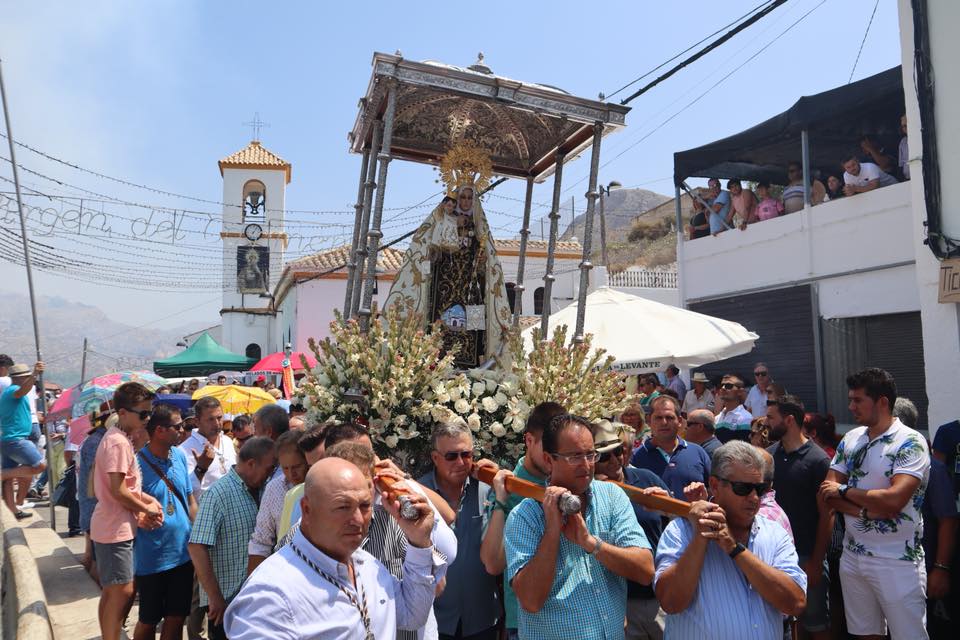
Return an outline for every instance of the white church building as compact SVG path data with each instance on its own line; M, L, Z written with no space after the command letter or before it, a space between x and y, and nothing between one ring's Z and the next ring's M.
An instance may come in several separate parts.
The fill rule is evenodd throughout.
M329 325L335 318L335 310L343 310L350 245L344 245L288 262L283 258L289 239L284 226L285 190L292 176L292 165L256 141L218 162L223 181L223 203L242 203L242 206L224 204L221 237L223 244L223 297L220 326L206 330L229 350L257 359L290 346L295 350L307 351L309 338L321 339L329 335ZM575 239L556 243L551 309L556 312L577 299L579 285L579 266L582 255L582 245ZM524 327L536 322L544 307L543 278L546 271L547 242L530 239L527 246L521 323ZM378 252L377 279L373 300L380 306L385 299L405 257L402 250L388 248ZM519 239L495 239L495 245L507 283L508 295L513 305L520 246ZM610 284L605 267L594 267L590 289ZM659 301L675 304L676 288L649 291ZM630 286L629 292L645 295ZM185 337L190 344L193 335Z

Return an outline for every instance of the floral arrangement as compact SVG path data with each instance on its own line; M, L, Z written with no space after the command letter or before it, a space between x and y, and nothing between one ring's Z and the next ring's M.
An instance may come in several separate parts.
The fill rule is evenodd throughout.
M317 365L300 383L296 393L307 412L310 423L359 421L367 425L379 455L399 458L403 464L422 457L429 449L429 431L434 423L457 418L445 402L438 399L434 389L453 374L453 354L442 355L442 338L435 325L424 331L416 314L399 306L394 306L371 321L367 335L361 333L359 323L353 319L344 323L339 313L330 326L331 336L319 342L310 338L309 347L317 359Z
M503 466L512 466L524 452L523 436L526 420L533 406L545 401L559 402L570 412L594 420L621 412L636 398L623 392L622 383L612 367L613 358L592 348L589 334L581 344L566 345L566 327L559 327L550 340L541 342L539 331L534 331L534 351L525 355L519 335L514 332L509 341L510 362L502 361L496 369L455 372L452 353L442 353L442 336L436 324L424 330L416 312L398 305L375 317L364 336L356 319L344 322L339 314L330 326L331 336L319 342L311 339L308 345L317 358L317 366L301 381L295 394L306 410L309 423L358 421L367 425L379 456L392 458L408 470L419 471L429 464L430 432L436 422L464 422L472 432L476 451Z
M512 372L500 370L485 370L475 369L457 375L448 381L437 381L433 389L438 402L443 402L457 417L465 422L473 434L475 447L486 458L491 458L502 466L512 466L523 453L523 434L526 420L531 408L521 394L521 380Z
M566 408L568 412L594 420L621 413L630 404L636 401L635 396L625 393L621 379L612 367L615 358L606 355L605 350L592 348L592 334L586 335L582 343L567 345L567 326L561 325L555 329L550 339L542 342L539 327L533 330L534 351L525 355L522 341L518 335L512 336L509 344L512 357L512 371L520 379L522 397L531 407L546 401L557 402Z

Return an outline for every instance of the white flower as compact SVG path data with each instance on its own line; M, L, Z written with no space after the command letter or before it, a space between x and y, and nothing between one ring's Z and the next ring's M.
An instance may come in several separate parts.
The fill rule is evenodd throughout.
M486 379L486 390L491 393L495 391L497 387L497 382L493 379Z
M445 392L437 395L437 400L439 403L446 404L450 402L451 398L450 394Z
M393 421L395 425L399 427L405 425L408 419L406 415L401 414L394 417Z
M398 445L399 439L396 435L389 435L384 438L384 442L388 448L393 449Z
M478 397L482 395L486 390L486 386L484 382L475 382L472 386L472 394Z
M476 413L472 413L467 419L467 424L472 431L478 431L481 425L481 421L480 416Z
M499 405L494 397L490 396L487 396L482 399L481 403L485 411L492 413L498 409Z
M497 403L501 406L507 404L508 400L507 396L503 392L498 391L494 397Z
M521 421L517 420L512 423L512 430L516 433L520 433L524 431L525 425Z
M471 409L471 404L465 399L461 398L456 401L454 405L454 409L460 414L464 414L468 413Z
M500 438L506 435L507 431L503 425L499 422L494 422L490 427L490 432L494 437Z

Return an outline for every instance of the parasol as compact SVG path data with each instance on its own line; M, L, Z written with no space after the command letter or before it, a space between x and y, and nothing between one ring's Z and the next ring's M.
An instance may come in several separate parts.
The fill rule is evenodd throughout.
M141 384L151 391L155 391L160 387L167 384L167 380L148 371L131 371L127 370L107 374L92 379L83 385L79 393L74 393L75 400L72 405L72 417L78 417L98 409L101 403L110 401L117 387L128 382L136 382Z
M687 369L750 352L759 336L737 323L648 300L607 287L601 287L587 296L587 310L584 334L593 334L592 347L604 349L615 358L614 369L629 374L662 371L669 363ZM560 325L575 326L578 306L574 303L550 316L550 335ZM531 328L522 332L525 350L530 351L533 346Z
M281 373L283 368L283 362L288 356L283 352L276 352L265 357L250 368L250 371L255 372ZM297 351L290 354L290 363L294 371L304 371L301 357L305 358L309 367L313 369L317 364L316 358L312 355Z
M75 398L79 385L66 388L49 408L48 413L48 417L70 417L72 410Z
M264 405L275 403L275 399L268 393L257 387L248 387L237 385L208 385L194 392L192 399L195 401L203 397L214 397L218 399L224 412L236 415L243 413L252 414Z

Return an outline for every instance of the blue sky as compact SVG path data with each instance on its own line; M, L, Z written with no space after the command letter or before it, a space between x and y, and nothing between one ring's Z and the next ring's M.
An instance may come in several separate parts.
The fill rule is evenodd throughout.
M481 50L494 72L516 79L551 84L590 99L616 89L758 5L761 0L682 0L678 2L488 2L476 5L443 3L176 2L128 3L7 3L0 47L16 138L52 155L105 174L170 191L216 201L223 197L216 160L246 145L251 134L243 124L257 111L270 126L260 134L264 145L293 163L293 180L287 191L287 209L349 211L355 197L359 158L347 153L346 136L368 82L372 52L400 50L406 58L470 65ZM737 132L789 107L798 97L847 83L875 0L828 0L788 33L777 36L822 0L791 0L766 19L632 103L626 129L604 140L601 179L671 194L672 153ZM61 231L42 240L65 255L85 256L127 272L127 288L83 282L41 272L36 275L40 292L100 306L121 322L175 326L188 322L218 322L219 240L198 234L202 220L190 219L191 241L178 244L68 237ZM17 160L28 168L80 188L128 201L220 213L216 206L135 189L75 171L20 149ZM863 78L900 63L896 2L881 0L853 79ZM431 168L396 162L391 165L386 208L415 204L438 190ZM513 237L519 229L523 184L510 180L485 205L496 234ZM349 214L291 215L310 222L298 231L315 237L301 252L338 243L344 227L320 227L315 223L350 224ZM582 209L588 161L582 157L565 170L565 198ZM639 140L775 38L769 48L649 137ZM23 268L0 261L0 289L26 292ZM385 228L387 240L414 228L428 209L422 208L399 216ZM25 184L44 193L81 194L34 175L21 173ZM169 283L166 291L138 292L137 280L148 278ZM110 205L118 221L143 215L137 207ZM549 201L550 182L536 188L535 202ZM10 165L0 160L0 176L10 178ZM0 218L0 227L18 229L8 216ZM181 290L184 281L196 282L195 289Z

